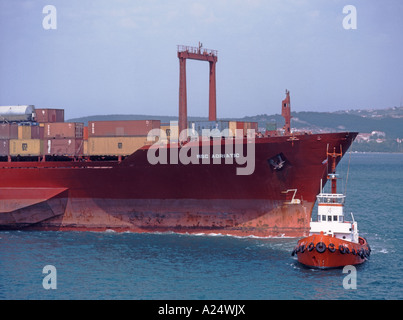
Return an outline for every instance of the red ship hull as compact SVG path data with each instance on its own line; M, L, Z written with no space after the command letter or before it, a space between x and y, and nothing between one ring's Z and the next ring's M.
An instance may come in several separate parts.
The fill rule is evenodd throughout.
M198 164L150 164L147 158L148 147L142 148L123 161L75 162L71 161L33 162L0 162L0 229L77 230L102 231L106 230L143 232L215 233L246 236L283 236L298 237L308 234L311 212L320 188L320 179L325 179L327 174L326 149L341 148L344 152L349 148L357 133L337 133L259 138L255 140L254 172L249 175L237 175L235 170L241 166L236 163L226 164L223 158L220 164L202 164L202 158ZM279 168L272 162L280 156L284 162ZM225 153L225 142L221 140L221 153ZM168 156L178 148L168 147ZM202 146L197 144L197 148L202 152ZM242 143L246 146L247 138Z
M359 237L359 243L356 243L336 238L332 236L320 234L322 235L313 235L300 240L299 240L295 250L293 251L293 255L296 254L299 262L308 267L325 269L342 267L348 265L356 265L361 264L366 261L370 254L370 248L365 238Z

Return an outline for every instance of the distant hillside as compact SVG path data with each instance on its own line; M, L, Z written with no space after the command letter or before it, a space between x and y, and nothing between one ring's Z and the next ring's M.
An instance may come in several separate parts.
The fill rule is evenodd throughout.
M401 107L395 107L383 109L357 109L338 111L334 113L346 114L357 115L362 117L371 118L378 118L376 119L385 118L403 118L403 106L399 106Z
M357 131L363 133L375 131L380 131L384 132L388 138L395 139L399 137L403 137L403 118L392 118L388 117L378 118L369 118L356 115L332 113L306 112L301 112L297 113L292 113L293 118L291 123L294 128L310 128L323 129L327 131Z
M403 107L396 107L392 108L375 110L352 110L332 112L292 112L291 126L295 129L309 131L316 133L321 132L356 131L362 134L369 134L375 131L383 133L382 139L376 139L354 144L354 150L358 151L403 152L400 139L403 139ZM168 123L171 121L177 121L179 117L173 116L128 115L95 115L81 118L68 119L69 122L84 122L86 126L88 121L115 120L161 120L162 123ZM258 122L260 128L272 127L282 128L284 124L284 120L282 116L277 114L273 115L262 114L258 115L235 119L219 119L223 120L253 121ZM208 119L201 117L189 117L189 121L205 121Z

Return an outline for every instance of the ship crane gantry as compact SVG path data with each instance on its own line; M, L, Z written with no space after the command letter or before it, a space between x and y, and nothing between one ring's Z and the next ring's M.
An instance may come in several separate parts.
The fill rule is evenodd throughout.
M195 47L180 45L177 46L177 52L180 64L179 94L179 133L183 132L187 127L187 100L186 77L186 60L188 59L204 61L209 61L209 121L216 121L217 118L216 113L216 72L217 54L217 50L214 50L203 48L201 43L199 41L199 46ZM181 142L187 137L180 137Z

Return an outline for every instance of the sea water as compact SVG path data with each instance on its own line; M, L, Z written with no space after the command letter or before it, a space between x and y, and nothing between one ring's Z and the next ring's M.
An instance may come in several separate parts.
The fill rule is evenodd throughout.
M298 238L243 238L219 235L184 235L172 233L156 234L73 232L3 231L0 234L0 299L159 299L217 300L310 299L403 299L402 213L403 209L403 154L346 154L338 167L338 171L343 179L339 183L339 191L346 191L346 218L353 212L361 235L367 239L372 249L370 260L356 267L355 288L346 288L342 282L349 273L343 273L343 269L320 270L305 268L291 254ZM54 268L43 270L47 266Z

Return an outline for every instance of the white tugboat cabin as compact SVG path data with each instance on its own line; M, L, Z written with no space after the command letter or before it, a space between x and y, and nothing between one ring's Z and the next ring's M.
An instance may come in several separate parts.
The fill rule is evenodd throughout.
M342 240L358 243L359 241L359 237L357 225L352 214L352 221L345 221L344 212L345 195L338 193L325 193L321 192L317 197L318 205L318 218L317 222L310 221L310 235L321 234L332 236ZM337 178L337 174L331 173L328 177L334 182Z

